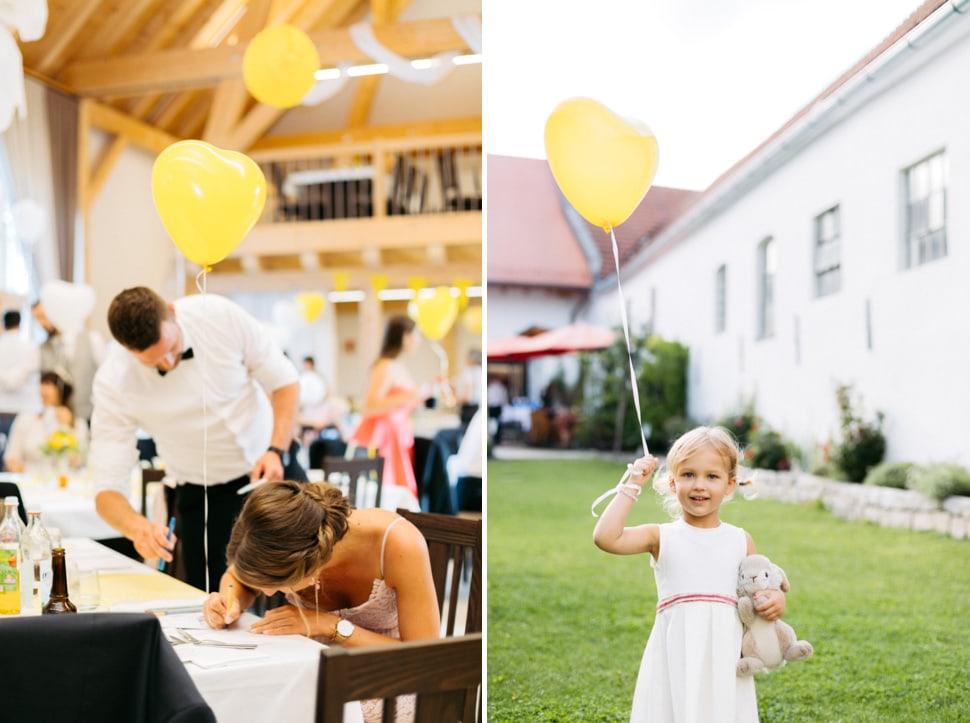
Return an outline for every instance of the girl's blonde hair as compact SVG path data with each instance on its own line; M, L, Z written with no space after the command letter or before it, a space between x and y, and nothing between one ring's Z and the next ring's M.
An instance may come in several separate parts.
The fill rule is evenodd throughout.
M281 481L260 485L250 495L233 527L227 550L228 563L234 566L238 578L248 586L281 589L290 588L317 571L330 559L334 547L347 533L352 508L347 498L335 487L327 483L304 483Z
M740 478L748 470L741 470L738 463L742 454L736 439L730 431L720 426L702 426L693 429L677 439L668 452L663 466L658 469L653 479L653 488L661 497L664 510L673 518L681 517L682 510L676 495L671 488L670 482L684 463L701 449L713 449L723 460L730 477ZM742 495L747 499L752 499L756 494L753 488L753 479L745 477L738 480L738 486L748 488ZM733 497L733 493L724 499L729 500Z

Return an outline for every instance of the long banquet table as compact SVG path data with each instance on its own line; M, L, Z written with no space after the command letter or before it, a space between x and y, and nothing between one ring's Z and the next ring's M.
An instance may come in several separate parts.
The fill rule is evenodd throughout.
M66 538L64 544L69 565L76 563L80 570L97 570L101 597L98 610L124 612L152 611L159 615L160 624L167 632L177 627L188 630L200 638L232 642L257 643L255 650L233 650L184 644L174 646L188 672L219 722L234 723L240 721L309 723L314 720L319 659L322 645L303 636L272 636L251 634L238 622L232 629L219 631L208 629L200 615L204 592L112 550L90 539ZM363 721L358 702L346 705L344 720L350 722ZM247 612L240 622L244 624L256 618Z

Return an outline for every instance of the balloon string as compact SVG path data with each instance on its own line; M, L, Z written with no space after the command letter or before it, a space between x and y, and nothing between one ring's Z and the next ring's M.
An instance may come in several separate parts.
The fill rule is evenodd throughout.
M611 224L608 228L611 237L613 256L616 270L618 294L622 321L628 357L634 405L636 410L638 423L644 455L650 454L648 448L643 428L638 385L633 358L625 300L620 278L619 257L618 248L613 227ZM626 471L615 487L608 490L596 498L591 506L592 515L597 518L596 506L606 499L618 493L624 489L624 484L632 472L632 465L628 465ZM629 491L624 493L630 495Z
M632 388L634 405L636 410L638 423L644 455L648 455L649 451L643 429L640 399L632 351L626 307L620 276L619 256L617 243L613 226L609 225L609 230L612 243L612 249L616 272L617 284L621 316L627 350Z
M436 381L435 385L441 392L445 406L452 406L455 402L448 380L449 363L447 353L441 345L435 340L429 339L430 346L438 357L441 381Z
M206 593L210 592L210 584L208 562L208 489L207 466L208 430L207 415L207 390L206 386L207 374L207 351L208 345L204 344L201 349L202 385L203 433L202 479L204 490L204 533L203 538ZM212 269L208 266L204 266L196 277L196 286L203 297L203 319L207 321L209 317L206 308L207 273Z

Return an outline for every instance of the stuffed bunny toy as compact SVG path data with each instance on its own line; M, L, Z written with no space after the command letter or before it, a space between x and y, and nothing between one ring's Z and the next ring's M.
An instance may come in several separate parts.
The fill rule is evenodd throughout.
M793 628L780 620L771 622L758 615L755 609L754 594L761 590L780 590L787 593L791 587L783 569L772 563L765 555L755 554L746 557L740 564L737 589L738 597L738 614L745 628L742 640L741 657L737 664L737 674L749 676L761 671L770 672L784 666L787 661L805 660L813 655L813 647L808 641L797 640Z

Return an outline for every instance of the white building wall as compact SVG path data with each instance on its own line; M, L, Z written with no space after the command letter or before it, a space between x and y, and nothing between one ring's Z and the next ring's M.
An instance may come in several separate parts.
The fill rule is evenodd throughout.
M962 91L970 61L970 18L954 18L945 36L923 42L922 47L869 85L870 100L814 140L730 206L622 282L632 318L648 306L655 288L655 332L688 345L691 351L689 413L699 421L710 421L751 399L767 422L809 451L839 431L834 387L850 382L865 416L884 411L889 460L970 462L967 409L970 405L970 282L970 220L964 199L970 197L970 138L965 121L970 115L970 95ZM946 219L948 256L910 269L902 269L903 199L902 170L943 148L949 163ZM838 203L842 230L842 290L821 299L814 296L813 255L815 216ZM775 291L775 335L757 341L757 248L770 235L779 246ZM715 271L722 263L727 265L727 329L715 335ZM620 323L616 286L598 295L589 318L600 323ZM871 309L872 349L867 346L866 305Z

